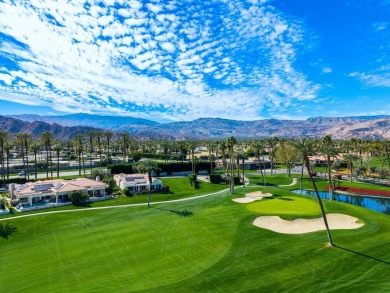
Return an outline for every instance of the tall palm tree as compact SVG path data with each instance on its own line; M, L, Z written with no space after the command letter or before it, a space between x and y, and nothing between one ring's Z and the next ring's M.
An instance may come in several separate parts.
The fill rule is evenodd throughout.
M328 173L328 180L329 190L330 200L334 199L333 198L333 190L331 174L331 165L330 161L332 156L334 158L337 154L337 152L334 146L334 144L330 135L325 135L322 140L320 147L320 152L326 156L326 163L327 161L326 169Z
M221 150L222 162L222 166L223 170L226 170L227 169L226 154L227 146L225 141L221 141L219 144L219 149Z
M310 167L309 155L312 151L313 147L313 141L310 141L304 138L296 141L292 141L292 145L299 151L303 158L311 181L318 201L319 203L327 233L329 244L333 246L332 236L331 235L326 215L321 198L320 198L318 190L314 180L312 174Z
M107 148L106 151L106 158L108 164L109 161L111 156L110 147L110 143L112 139L114 134L110 131L106 131L105 133L104 131L104 138L105 136L107 146L105 147Z
M30 150L34 153L35 167L35 180L37 180L37 164L38 166L37 157L38 151L40 150L41 146L39 142L38 141L34 141L30 146Z
M122 149L123 161L126 162L127 162L128 155L129 149L129 145L130 137L129 133L125 132L122 132L121 131L120 136L122 143Z
M252 144L252 148L255 155L259 163L259 166L262 178L263 184L265 187L266 185L265 176L264 176L262 168L261 169L260 157L263 152L263 144L259 141L254 141ZM265 163L264 161L263 164Z
M0 160L2 172L1 173L4 180L4 186L5 184L5 167L4 163L5 159L5 147L6 143L8 140L8 135L9 135L7 131L4 131L0 130Z
M86 133L87 138L88 138L89 145L89 149L90 165L90 166L91 171L93 167L92 162L92 156L94 152L94 143L95 131L90 131Z
M51 147L51 143L54 137L53 133L52 133L48 131L44 131L46 132L42 132L40 136L43 143L45 147L46 155L46 170L47 178L49 177L48 172L49 172L49 168L50 166L51 174L51 178L53 175L53 171L51 167L52 161Z
M344 159L347 163L348 169L349 167L350 178L350 182L352 182L352 174L353 166L353 162L358 159L358 155L357 157L356 155L351 153L348 153L344 155Z
M275 146L276 146L279 139L277 138L279 137L274 137L266 139L268 145L270 158L271 162L271 172L270 170L271 176L273 173L274 158L274 154Z
M79 135L76 135L74 139L75 139L75 143L76 149L78 155L79 167L79 176L81 176L81 171L83 166L84 171L84 175L85 175L85 171L83 155L83 138L81 134L77 134Z
M13 146L14 146L12 142L6 141L4 145L4 149L6 157L7 165L7 179L9 179L9 164L10 152L13 148Z
M56 153L57 157L57 178L59 178L59 165L60 153L62 149L62 146L60 142L58 141L54 144L53 149Z
M237 143L237 140L233 137L235 136L232 136L228 138L226 144L229 153L230 165L230 193L233 194L234 194L234 147Z
M147 206L150 207L150 193L151 189L152 179L151 173L159 170L158 165L153 161L149 159L142 161L134 165L135 169L140 173L147 173L149 182L149 188L148 193Z
M32 137L31 134L25 133L18 133L16 137L16 140L19 145L20 143L21 148L21 152L23 161L24 170L25 174L24 177L28 179L29 179L30 170L29 169L29 160L28 158L29 146Z

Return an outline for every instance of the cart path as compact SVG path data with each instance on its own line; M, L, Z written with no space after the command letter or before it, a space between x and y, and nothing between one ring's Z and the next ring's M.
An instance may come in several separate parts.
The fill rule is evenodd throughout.
M287 187L295 185L297 182L297 178L294 177L292 183L287 185L277 185L280 187Z

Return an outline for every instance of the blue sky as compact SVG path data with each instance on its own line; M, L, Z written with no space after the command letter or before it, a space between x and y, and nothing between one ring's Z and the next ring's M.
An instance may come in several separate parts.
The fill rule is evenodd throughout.
M369 0L365 1L337 0L318 1L300 0L293 1L239 0L202 1L74 0L18 1L0 0L0 115L28 113L46 114L85 113L130 116L162 121L191 120L203 117L215 117L245 120L268 118L297 119L320 116L390 115L390 0Z

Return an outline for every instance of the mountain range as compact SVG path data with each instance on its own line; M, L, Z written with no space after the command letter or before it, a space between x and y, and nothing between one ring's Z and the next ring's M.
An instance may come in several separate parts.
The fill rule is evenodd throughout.
M0 116L0 129L8 131L12 134L23 132L31 133L35 138L42 132L48 130L53 132L60 139L69 139L79 133L83 133L93 130L110 130L116 132L128 132L135 137L140 138L173 139L186 139L225 138L231 136L239 138L255 138L275 136L290 138L304 137L317 138L322 137L326 134L330 134L334 139L348 139L353 137L365 139L390 139L390 115L349 117L317 117L304 120L287 120L269 119L250 121L242 121L217 118L202 118L191 121L185 121L165 123L159 123L151 120L128 117L105 116L85 114L76 114L52 116L45 116L24 114L22 115Z

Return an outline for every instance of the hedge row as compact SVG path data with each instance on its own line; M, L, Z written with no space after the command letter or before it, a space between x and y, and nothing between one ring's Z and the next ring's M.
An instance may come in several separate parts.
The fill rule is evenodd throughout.
M166 172L168 175L172 175L173 172L185 172L192 171L192 166L191 162L158 162L159 171L156 173L158 177L162 172ZM133 169L134 163L123 163L121 164L112 164L107 167L111 172L113 174L125 173L126 174L133 174L137 172ZM196 171L203 170L207 170L210 174L210 168L215 169L215 163L213 162L211 167L211 162L206 161L204 162L200 162L196 164Z

